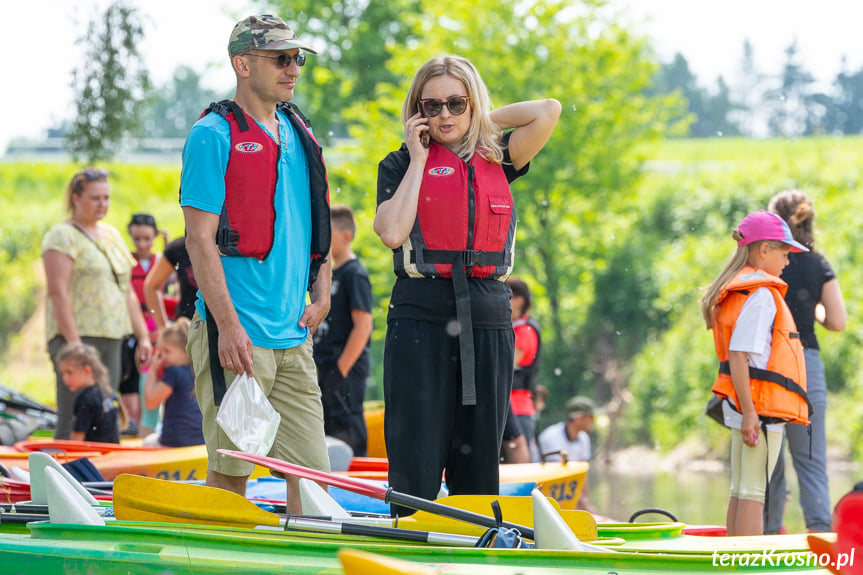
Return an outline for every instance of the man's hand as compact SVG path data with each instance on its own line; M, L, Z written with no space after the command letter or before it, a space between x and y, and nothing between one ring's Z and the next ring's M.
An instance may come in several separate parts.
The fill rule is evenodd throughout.
M219 328L219 339L218 343L220 364L226 369L238 375L245 372L249 377L253 377L253 345L246 332L238 323L235 327Z
M302 328L308 327L312 334L327 316L329 312L330 304L329 297L325 301L313 302L306 306L300 319L298 325Z

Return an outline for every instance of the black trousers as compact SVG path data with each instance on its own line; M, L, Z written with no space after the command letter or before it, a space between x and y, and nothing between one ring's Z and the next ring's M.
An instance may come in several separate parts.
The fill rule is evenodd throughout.
M353 450L355 456L364 458L367 454L367 429L364 418L363 403L366 386L366 375L357 372L356 367L352 368L347 377L342 377L335 363L329 362L318 365L318 382L321 389L326 434L346 442Z
M474 329L477 405L461 406L461 386L458 336L445 326L415 320L389 319L384 353L385 439L389 462L389 483L394 490L429 499L436 499L443 471L450 494L499 494L499 454L512 381L514 346L513 329L488 330ZM392 514L403 516L410 514L411 510L393 505Z

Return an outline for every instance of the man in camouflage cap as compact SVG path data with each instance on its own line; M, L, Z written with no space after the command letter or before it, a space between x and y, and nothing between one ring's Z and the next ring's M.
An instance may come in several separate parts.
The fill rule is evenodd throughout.
M262 15L260 16L250 16L236 24L230 38L228 48L230 57L252 50L283 50L295 48L318 54L309 45L299 40L294 32L281 18L271 15Z
M260 440L266 425L247 425L247 437L228 436L215 421L228 385L241 373L253 377L281 419L269 454L276 458L329 472L323 413L312 350L311 334L327 315L330 307L331 266L327 259L330 246L330 219L326 173L321 150L305 118L291 102L306 56L299 51L314 53L279 17L266 15L249 17L236 24L227 45L237 84L233 99L212 104L192 128L184 145L180 201L186 222L186 244L200 290L189 334L189 350L195 373L196 396L203 416L203 430L208 452L207 484L243 494L253 465L216 453L219 448L233 448L251 438ZM287 477L288 513L302 513L297 478Z

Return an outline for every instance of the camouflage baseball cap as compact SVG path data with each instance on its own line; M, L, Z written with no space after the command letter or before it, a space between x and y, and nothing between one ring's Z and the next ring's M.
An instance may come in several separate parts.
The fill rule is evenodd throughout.
M270 15L262 15L258 16L250 16L236 24L232 32L228 47L230 57L251 50L284 50L298 48L316 54L318 53L307 44L298 39L294 31L278 16Z

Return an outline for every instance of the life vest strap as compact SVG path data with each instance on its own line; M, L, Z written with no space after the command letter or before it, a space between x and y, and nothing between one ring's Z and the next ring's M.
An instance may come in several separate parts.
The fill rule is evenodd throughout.
M749 378L770 382L780 386L791 392L799 395L806 401L810 417L814 410L806 392L799 384L792 379L784 376L777 372L760 368L749 366ZM719 366L719 374L731 376L730 365L728 361L722 361Z
M452 264L454 268L458 266L463 267L503 266L505 263L506 252L494 252L471 250L437 250L423 249L423 262L429 264ZM411 255L411 263L416 263L416 254L412 250Z
M459 341L462 382L462 405L476 405L475 364L475 356L470 296L465 267L482 266L499 266L505 264L505 252L491 252L472 250L435 250L423 249L423 259L426 264L451 264L451 269L459 330ZM415 252L411 252L411 259L415 260Z
M214 399L214 403L217 407L221 405L222 400L227 390L227 384L225 379L224 370L221 366L219 355L218 341L219 335L218 327L214 318L205 302L205 311L207 327L209 360Z

